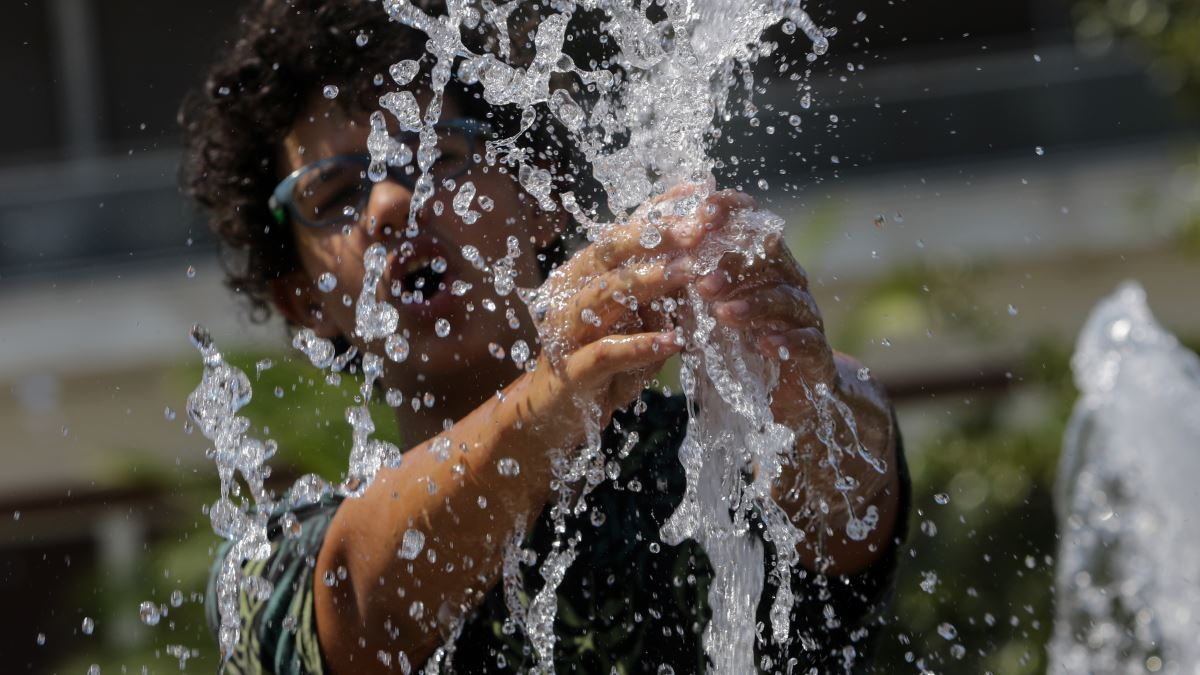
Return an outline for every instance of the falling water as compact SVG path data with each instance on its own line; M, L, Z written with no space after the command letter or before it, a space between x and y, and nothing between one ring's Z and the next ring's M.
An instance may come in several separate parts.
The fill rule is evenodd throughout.
M1050 648L1052 674L1095 673L1193 672L1200 659L1200 645L1194 637L1200 613L1200 521L1194 517L1200 461L1195 439L1200 438L1200 360L1154 320L1141 287L1131 282L1095 307L1078 339L1072 365L1080 395L1066 433L1056 492L1061 534L1057 575L1055 636Z
M446 16L434 16L404 0L383 0L382 9L392 19L428 35L432 95L423 112L410 90L388 92L371 118L369 177L384 180L389 165L418 165L406 236L418 234L418 214L436 191L432 176L444 91L452 77L481 88L487 104L520 111L520 129L509 137L487 142L486 160L513 169L523 189L546 211L565 209L583 228L589 240L601 239L612 227L569 192L555 193L555 175L532 161L532 149L521 146L524 133L551 118L563 127L602 188L616 223L640 222L647 259L657 257L665 220L696 217L715 185L710 147L737 87L753 90L750 66L775 47L759 40L764 30L782 22L785 35L801 31L811 41L810 63L826 52L831 31L816 26L796 0L669 0L663 4L628 0L560 0L549 4L532 37L533 58L515 66L508 21L521 0L498 4L448 0ZM703 638L715 673L754 672L755 611L768 573L779 581L767 638L781 643L789 640L790 576L803 535L772 497L772 485L793 448L794 432L774 420L769 404L779 365L754 349L751 336L718 325L695 287L682 300L654 303L677 327L677 338L685 348L680 376L691 417L679 455L688 482L682 503L662 529L665 542L694 539L705 548L716 574L708 597L713 616ZM226 364L200 330L195 340L205 358L205 378L189 400L189 413L215 445L223 492L213 511L214 529L236 543L223 563L219 585L222 651L227 654L237 639L236 589L258 583L239 578L240 562L269 554L264 519L274 504L262 488L263 464L274 445L244 436L249 423L235 414L251 397L246 375ZM557 543L540 565L546 582L522 616L515 602L513 620L527 632L542 672L553 672L555 589L575 557L575 538L563 524L567 512L584 508L582 495L605 479L600 442L600 410L590 401L578 401L591 418L584 449L557 453ZM385 363L380 357L363 354L362 404L346 411L354 439L347 480L336 489L347 496L362 494L379 468L400 463L399 450L370 436L374 428L366 404ZM713 271L724 254L742 255L750 265L765 258L768 242L782 234L784 221L764 210L734 213L728 226L707 236L697 255L696 273ZM363 291L357 302L357 336L387 345L385 353L399 363L408 352L392 305L376 300L385 251L378 244L366 252ZM844 458L859 458L881 472L885 467L856 441L851 414L822 383L805 390L818 416L815 431L836 474ZM597 12L605 17L601 29L618 51L606 64L582 70L562 49L574 22ZM464 248L467 261L492 273L498 296L517 290L536 316L571 293L551 280L540 289L515 289L508 273L521 248L514 238L506 258L486 262ZM335 355L332 343L300 330L294 343L316 366L337 373L355 354ZM855 513L850 493L844 491L850 539L863 540L875 523L875 512ZM484 23L498 36L494 52L468 49L462 35ZM455 214L473 219L472 202L489 209L470 183L463 183L452 201ZM315 500L330 489L318 476L303 478L289 494L298 503ZM400 61L388 71L399 87L410 87L419 69L415 61ZM416 154L388 134L385 110L402 129L418 133ZM564 349L559 337L539 326L539 338L552 359ZM236 471L250 487L253 504L234 505ZM513 360L530 367L529 347L520 342L509 350ZM763 539L782 553L766 569ZM850 444L840 444L833 433L838 424L852 431ZM515 583L515 564L506 559L505 585ZM691 186L667 200L663 195L676 185ZM754 519L763 522L763 532L751 533Z

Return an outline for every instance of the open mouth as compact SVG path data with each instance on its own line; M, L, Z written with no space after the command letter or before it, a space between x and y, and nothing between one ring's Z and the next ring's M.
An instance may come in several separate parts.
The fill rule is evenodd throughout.
M410 295L419 302L428 301L447 288L447 261L442 257L416 254L395 269L391 290L393 296Z

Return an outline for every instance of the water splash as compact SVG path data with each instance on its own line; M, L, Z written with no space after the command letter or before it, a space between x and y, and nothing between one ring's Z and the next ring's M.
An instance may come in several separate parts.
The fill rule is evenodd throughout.
M798 28L812 41L811 61L828 51L830 32L817 27L798 2L781 0L674 0L664 3L637 3L630 0L556 1L533 33L533 55L524 66L511 64L508 18L520 2L485 3L483 17L467 2L448 1L446 16L434 16L403 0L384 0L383 9L394 20L427 34L433 94L422 118L420 148L433 147L446 84L457 61L460 81L481 86L487 103L520 110L520 128L509 137L487 142L486 161L515 167L520 184L547 212L562 206L596 240L610 227L582 208L571 191L553 198L553 175L530 160L532 154L519 140L545 113L561 124L586 160L619 222L641 206L643 247L652 252L661 242L661 232L644 203L680 183L697 186L688 200L665 206L691 217L712 189L713 160L707 151L716 120L722 117L735 87L752 88L749 65L773 47L757 40L765 29L782 21L788 35ZM793 450L794 432L774 421L769 404L779 367L753 350L748 336L718 326L695 288L690 288L685 303L662 310L681 324L680 338L686 345L681 376L693 418L679 454L688 479L684 501L662 531L667 542L695 539L703 545L717 572L709 599L714 614L705 635L705 648L719 674L754 670L754 611L764 583L763 545L749 525L757 517L765 526L763 537L781 551L770 570L781 584L771 612L771 638L780 643L789 639L790 578L803 536L772 497L772 485ZM557 539L541 570L546 583L523 618L542 672L553 672L553 594L573 556L573 540L566 530L565 513L585 507L585 496L606 475L599 441L601 410L591 400L577 401L589 421L584 449L555 457L554 468L557 502L552 508ZM819 416L816 432L841 485L844 481L838 468L846 455L863 459L880 472L887 468L858 442L852 415L823 384L806 391ZM781 234L784 222L770 213L739 213L719 235L707 238L697 272L711 272L725 253L739 253L751 262L765 258L766 241ZM584 12L602 12L606 34L616 43L615 68L580 69L562 50L573 20ZM553 280L539 290L522 292L536 322L550 304L563 302L574 289L554 288ZM463 41L461 32L482 22L490 23L498 36L496 53L472 51ZM853 513L849 483L843 493L850 516L847 534L856 541L865 538L879 516L871 509L860 518ZM411 205L408 232L416 232L416 214L428 198L427 166L417 157L421 173ZM567 347L539 324L539 336L553 363ZM370 148L377 177L392 159L382 139ZM455 213L467 214L473 190L464 184L454 200ZM493 267L499 296L511 291L502 261ZM520 342L509 351L518 365L528 363L528 348ZM839 424L851 432L850 446L840 444L833 432ZM666 18L650 18L651 6ZM583 481L578 495L568 486Z
M197 324L191 331L191 340L202 355L204 370L201 382L187 399L187 414L197 429L215 445L208 451L216 463L221 485L219 498L208 510L214 532L233 543L220 563L216 586L217 603L221 619L218 636L222 658L228 658L240 637L238 606L238 589L249 588L269 593L269 582L260 577L252 578L243 575L242 564L249 560L264 560L270 555L271 548L267 535L267 519L275 504L263 484L269 472L264 463L275 451L275 442L261 440L247 434L251 422L236 412L250 402L252 394L249 378L243 371L226 363L205 329ZM239 475L250 492L250 502L241 497L241 485L237 481Z
M1200 473L1200 457L1195 448L1200 432L1200 360L1157 323L1147 307L1144 289L1129 282L1093 310L1078 339L1071 365L1080 394L1065 436L1056 489L1061 535L1057 574L1055 637L1050 647L1051 673L1141 673L1162 668L1166 672L1200 663L1200 647L1194 638L1194 626L1200 611L1200 524L1187 507L1200 498L1194 477Z
M448 0L445 16L434 16L405 0L382 0L388 17L427 35L431 97L422 112L411 90L385 93L369 123L370 179L385 180L388 166L417 165L405 237L418 235L417 215L436 191L432 175L445 88L452 77L481 87L488 104L518 110L521 124L509 137L487 141L485 161L508 167L542 210L566 210L593 240L612 227L568 192L555 194L555 175L533 161L534 149L522 146L523 134L549 118L562 126L591 169L618 224L636 216L649 224L642 236L649 259L661 243L661 230L645 204L680 183L695 186L689 196L660 205L677 217L693 217L714 187L709 147L736 87L754 88L749 66L774 48L758 40L765 29L782 22L785 35L800 30L811 40L810 62L828 51L831 32L815 25L797 0L675 0L645 4L630 0L559 0L549 4L533 35L532 52L516 66L508 21L521 2L482 2L483 14L465 0ZM755 610L768 573L780 583L771 614L770 638L780 643L789 640L790 577L803 536L772 497L772 485L793 450L794 432L774 421L769 404L779 367L752 348L749 336L718 326L695 287L682 300L651 304L679 326L678 339L686 345L681 376L692 417L679 455L688 481L682 504L662 530L666 541L698 540L717 570L708 601L714 613L703 639L715 673L754 671ZM223 490L212 512L214 529L234 542L217 581L222 651L227 654L238 637L236 602L239 587L263 593L262 583L239 578L243 561L269 555L264 523L274 504L262 489L263 461L275 447L244 435L249 423L235 412L249 401L250 385L242 372L225 364L206 334L194 339L205 358L205 377L189 401L189 413L213 443ZM540 566L545 583L524 611L511 600L512 622L529 636L539 672L553 672L555 591L574 558L578 534L567 531L566 514L587 509L586 495L608 475L600 443L602 411L593 401L579 400L588 421L584 449L553 454L555 502L551 508L557 541ZM381 467L399 464L397 448L371 437L374 427L367 405L384 365L379 355L363 353L361 404L346 410L354 441L347 476L336 491L349 497L363 493ZM399 363L409 354L394 306L377 298L389 251L377 243L364 254L365 279L356 306L356 335L366 342L383 341L386 356ZM741 254L751 264L764 258L767 242L782 233L783 220L767 212L743 212L703 246L696 271L711 271L725 253ZM850 411L819 383L806 391L818 415L816 433L840 482L839 462L850 455L884 469L856 440ZM618 52L608 62L581 70L562 49L577 17L598 13ZM522 252L514 237L504 258L487 262L474 247L463 247L464 259L491 274L499 297L515 291L530 305L536 326L539 305L562 300L551 285L535 291L516 289L512 263ZM357 353L336 354L332 343L302 329L293 343L317 366L336 376ZM319 476L305 476L288 491L288 506L313 503L332 490ZM494 203L465 181L452 201L452 210L464 220L477 218L471 202L488 212ZM517 599L517 564L533 562L517 546L504 562L505 599ZM462 35L484 22L496 35L495 52L468 49ZM399 87L411 87L420 68L416 60L395 63L388 72ZM384 111L419 137L416 151L388 135ZM875 523L872 511L857 518L852 509L848 535L861 540ZM533 367L529 345L517 340L507 353L519 367ZM234 473L241 473L255 501L236 507ZM561 349L558 336L539 330L543 346L551 355ZM765 568L763 539L783 553ZM852 433L849 445L839 443L833 432L839 425ZM751 532L754 518L764 525L761 535ZM509 324L520 325L510 307Z

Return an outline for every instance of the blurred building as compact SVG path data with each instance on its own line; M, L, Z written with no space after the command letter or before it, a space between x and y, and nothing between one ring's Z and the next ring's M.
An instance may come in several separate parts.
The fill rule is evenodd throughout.
M1182 221L1199 206L1195 126L1180 118L1158 80L1133 55L1114 50L1092 54L1075 46L1069 7L1054 0L900 3L871 0L854 7L830 3L813 12L818 22L840 27L831 52L812 78L812 108L800 104L794 83L782 74L761 73L760 123L783 128L791 114L802 115L800 142L791 144L759 134L759 145L738 149L738 178L789 220L796 255L810 270L829 326L836 326L868 289L899 270L962 269L973 323L1004 338L985 342L883 312L860 356L908 402L919 434L925 393L1004 385L1031 339L1049 337L1069 342L1092 304L1125 277L1141 279L1162 322L1185 334L1200 335L1192 288L1200 279L1194 263L1176 249L1174 234ZM15 668L43 673L56 656L36 646L36 633L64 639L77 630L83 611L59 591L78 568L96 566L119 576L155 529L155 489L129 487L128 474L204 465L202 439L185 435L166 408L182 409L182 386L173 376L195 356L186 338L191 324L201 321L227 346L279 345L280 327L251 327L222 286L211 238L175 188L179 148L175 115L181 96L228 37L239 2L149 3L127 0L36 0L7 7L0 29L0 82L10 103L0 108L0 421L5 468L0 480L0 599L6 607L35 607L31 615L0 618L0 650ZM785 167L791 177L753 174L757 166Z

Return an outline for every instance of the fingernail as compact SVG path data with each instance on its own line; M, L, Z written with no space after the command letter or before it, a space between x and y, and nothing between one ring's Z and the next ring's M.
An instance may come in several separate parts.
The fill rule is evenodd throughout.
M673 349L676 347L675 334L672 332L661 332L654 340L655 344L660 348L665 349Z
M673 276L677 274L686 274L691 271L694 261L690 256L682 256L674 260L667 266L666 271L668 276Z
M741 300L725 301L718 304L717 309L719 312L730 318L743 318L748 315L750 308L748 302Z
M786 343L786 338L781 334L775 334L763 336L762 340L769 346L776 349L785 345Z
M728 285L728 281L723 271L718 271L707 275L701 279L697 285L700 291L705 294L710 296L719 292Z
M695 224L691 219L686 219L672 226L672 231L676 238L685 241L689 241L695 236L696 230Z

